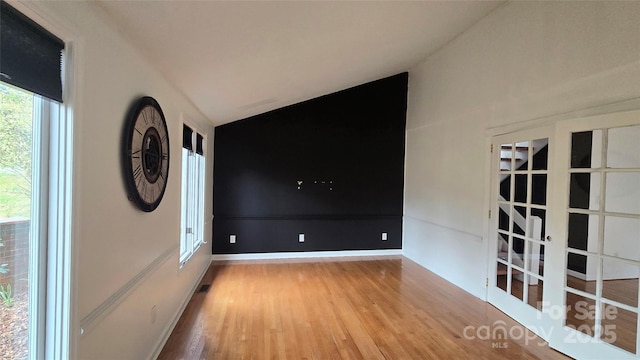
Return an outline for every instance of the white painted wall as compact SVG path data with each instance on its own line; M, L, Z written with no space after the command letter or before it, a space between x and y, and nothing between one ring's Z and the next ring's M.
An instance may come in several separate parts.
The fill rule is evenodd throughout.
M96 4L91 2L29 2L18 6L71 44L74 54L76 83L73 90L75 130L74 159L73 229L74 265L73 270L72 359L150 359L165 339L182 307L188 299L211 258L211 244L204 245L183 269L179 270L180 188L181 112L208 132L207 149L213 149L213 128L196 108L164 79L109 21ZM170 140L170 171L164 199L154 212L145 214L128 201L123 181L120 160L121 135L126 113L133 101L144 94L158 99L166 117ZM212 189L212 154L208 153L207 189ZM212 192L206 192L206 214L212 214ZM204 238L211 239L210 222ZM150 312L155 305L155 322Z
M488 149L485 142L487 129L609 104L640 97L640 2L510 2L498 9L425 61L410 70L407 133L405 204L403 251L405 255L476 296L486 299L487 254L485 194L488 176L487 167Z

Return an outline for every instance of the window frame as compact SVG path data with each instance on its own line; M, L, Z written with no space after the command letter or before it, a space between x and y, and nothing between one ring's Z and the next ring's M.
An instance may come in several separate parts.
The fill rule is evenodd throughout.
M32 98L31 133L31 181L30 210L28 270L28 339L27 346L29 359L68 359L70 354L71 279L71 194L73 134L72 118L68 105L51 100L25 89L3 82L7 86L29 93Z
M181 114L180 128L183 133L185 125L192 130L191 138L193 146L191 150L181 147L181 178L180 239L179 265L182 269L193 256L203 245L207 243L204 238L205 232L205 219L206 179L206 144L207 134L204 132L183 114ZM201 135L203 139L202 143L203 151L202 155L196 153L197 143L197 135Z

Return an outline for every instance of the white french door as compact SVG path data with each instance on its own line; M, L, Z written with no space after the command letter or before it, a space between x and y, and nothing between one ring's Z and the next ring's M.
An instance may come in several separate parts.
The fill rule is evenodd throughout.
M494 137L492 141L492 157L490 239L488 301L546 340L552 325L542 311L542 303L546 300L549 285L546 279L548 263L545 258L549 247L550 232L548 219L553 215L548 205L549 187L552 182L550 170L553 158L553 128L547 127L533 130L522 131Z
M558 188L552 206L560 210L553 219L554 226L562 236L562 247L550 254L552 263L563 266L554 269L556 282L550 293L550 312L555 329L550 340L551 346L573 357L583 359L634 359L640 357L638 331L640 260L640 111L630 111L570 120L558 123L556 128L557 150L557 162L554 171L557 175Z
M491 203L488 301L550 343L551 347L578 359L640 359L640 302L640 110L560 121L553 126L492 137Z

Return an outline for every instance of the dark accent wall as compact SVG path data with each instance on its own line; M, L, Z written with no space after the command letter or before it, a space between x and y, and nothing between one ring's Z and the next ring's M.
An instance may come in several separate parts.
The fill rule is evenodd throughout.
M214 146L214 207L213 254L297 251L319 251L389 249L401 249L403 198L405 134L408 73L397 75L242 120L216 127ZM230 244L230 235L236 235L236 244ZM299 243L299 234L304 234L304 243ZM382 232L387 233L387 241L382 240Z

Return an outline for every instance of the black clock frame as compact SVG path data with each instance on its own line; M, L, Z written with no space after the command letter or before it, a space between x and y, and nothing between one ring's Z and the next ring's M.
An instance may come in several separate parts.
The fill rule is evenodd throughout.
M158 102L153 97L145 96L139 99L134 103L129 112L126 119L123 136L122 157L123 174L128 194L128 199L136 204L142 211L151 212L157 208L163 197L168 182L170 145L169 134L164 114ZM132 149L133 133L137 131L135 127L138 118L143 110L149 106L153 107L157 111L160 116L160 126L162 126L166 135L166 147L167 153L165 157L153 151L146 151L142 149ZM142 171L146 180L150 183L154 183L158 180L159 174L155 171L161 171L163 162L166 161L166 172L162 188L157 198L151 204L143 199L136 185L136 176L140 176L140 174L136 174L132 167L132 155L133 151L137 151L141 152L141 160L144 167L153 167L154 172L146 171ZM154 149L163 145L158 145L158 141L162 142L156 126L151 125L147 131L143 134L143 139L149 138L151 143L154 143Z

